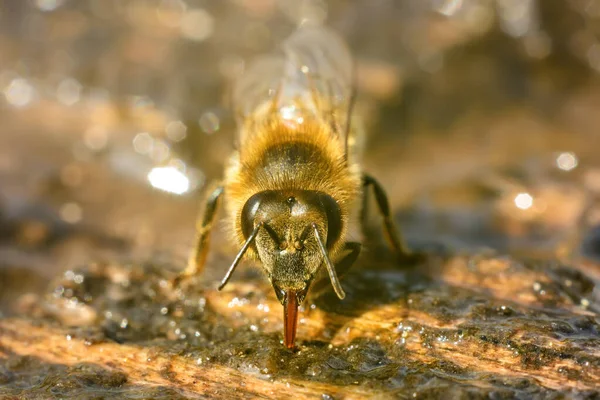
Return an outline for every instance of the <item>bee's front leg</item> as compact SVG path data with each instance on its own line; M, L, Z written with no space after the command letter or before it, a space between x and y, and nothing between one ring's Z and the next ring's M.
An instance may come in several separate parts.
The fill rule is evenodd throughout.
M379 211L383 218L385 236L389 244L402 262L414 262L417 256L410 251L406 245L400 232L397 228L392 218L387 194L379 182L370 175L365 174L363 177L363 209L362 214L364 219L367 215L366 211L367 197L369 193L369 188L373 188L373 190ZM365 227L366 220L362 222Z
M219 202L224 192L223 186L218 186L215 190L210 193L205 203L204 212L199 215L196 225L196 237L194 247L190 253L186 269L176 278L176 284L184 279L201 273L204 267L209 246L210 238L210 234L212 230L214 221L218 210Z

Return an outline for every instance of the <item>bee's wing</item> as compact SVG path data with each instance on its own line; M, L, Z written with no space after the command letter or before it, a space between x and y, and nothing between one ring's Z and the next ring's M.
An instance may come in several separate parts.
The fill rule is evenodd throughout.
M259 109L264 108L267 104L272 103L273 96L277 88L281 85L281 81L284 74L285 61L282 55L270 55L266 56L262 56L254 60L247 66L242 75L234 84L232 97L234 109L238 118L242 120L256 113Z
M234 87L233 98L238 116L242 118L256 118L269 117L274 114L280 118L295 123L309 117L316 118L330 125L335 133L345 140L349 113L353 99L353 63L350 53L343 40L333 31L321 26L300 26L282 45L283 54L259 58L251 63Z
M345 120L353 92L353 62L349 51L344 42L336 33L323 27L305 26L300 28L284 42L283 47L286 59L285 68L285 83L283 87L283 100L299 97L302 103L302 108L327 122L335 122L341 135L345 129Z

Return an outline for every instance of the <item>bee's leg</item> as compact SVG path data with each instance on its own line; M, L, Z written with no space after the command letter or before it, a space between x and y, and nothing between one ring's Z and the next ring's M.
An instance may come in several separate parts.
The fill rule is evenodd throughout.
M344 257L335 264L336 270L338 277L340 277L344 275L356 261L360 253L362 247L361 243L355 242L346 242L344 246L344 251L350 251Z
M202 271L205 263L209 245L210 235L220 199L224 192L223 186L219 186L215 190L211 192L206 201L204 211L197 220L196 227L197 233L194 247L190 253L186 269L177 277L176 282L195 275Z
M368 191L372 186L379 211L383 218L385 236L389 244L402 261L414 261L414 256L405 244L402 236L392 218L388 199L384 189L379 182L369 175L365 174L363 177L363 186L364 190L363 197L363 206L362 215L364 220L367 214L366 210ZM363 224L367 223L363 220Z
M335 263L336 273L339 279L347 272L357 259L361 250L361 244L357 242L346 242L342 251L343 252L349 252ZM311 297L315 298L322 294L326 288L331 287L331 283L329 277L324 273L312 286L310 293Z

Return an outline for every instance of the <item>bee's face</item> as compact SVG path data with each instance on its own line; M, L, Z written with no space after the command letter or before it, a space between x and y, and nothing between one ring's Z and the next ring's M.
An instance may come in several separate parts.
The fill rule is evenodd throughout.
M252 196L247 202L242 211L242 228L246 236L261 222L263 227L258 233L254 242L255 249L281 303L284 304L290 292L295 292L299 304L302 302L314 277L323 261L323 257L313 226L315 224L322 238L326 238L326 244L328 248L338 239L341 232L341 219L339 206L330 196L317 192L296 190L287 192L279 191L265 191Z
M278 298L284 307L285 319L286 343L293 343L296 329L297 309L304 299L316 274L324 260L323 251L320 246L318 235L327 240L322 244L329 249L341 236L342 221L339 205L329 196L320 192L295 190L287 192L281 191L265 191L254 195L247 202L242 211L241 217L242 229L246 238L261 223L261 227L256 236L253 245L261 261L263 267L272 284Z
M264 223L264 227L256 238L256 248L265 270L274 288L280 302L284 303L287 292L292 291L297 292L299 303L303 300L308 290L309 286L323 259L311 228L313 221L326 232L326 221L320 213L309 211L306 215L296 216L285 214Z

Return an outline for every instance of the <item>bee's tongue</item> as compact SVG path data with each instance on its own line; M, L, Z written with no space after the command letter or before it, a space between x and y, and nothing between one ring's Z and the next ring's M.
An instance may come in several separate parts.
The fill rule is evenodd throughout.
M295 340L297 327L298 315L298 300L296 291L290 291L286 291L284 305L284 343L287 348L291 349L295 347Z

